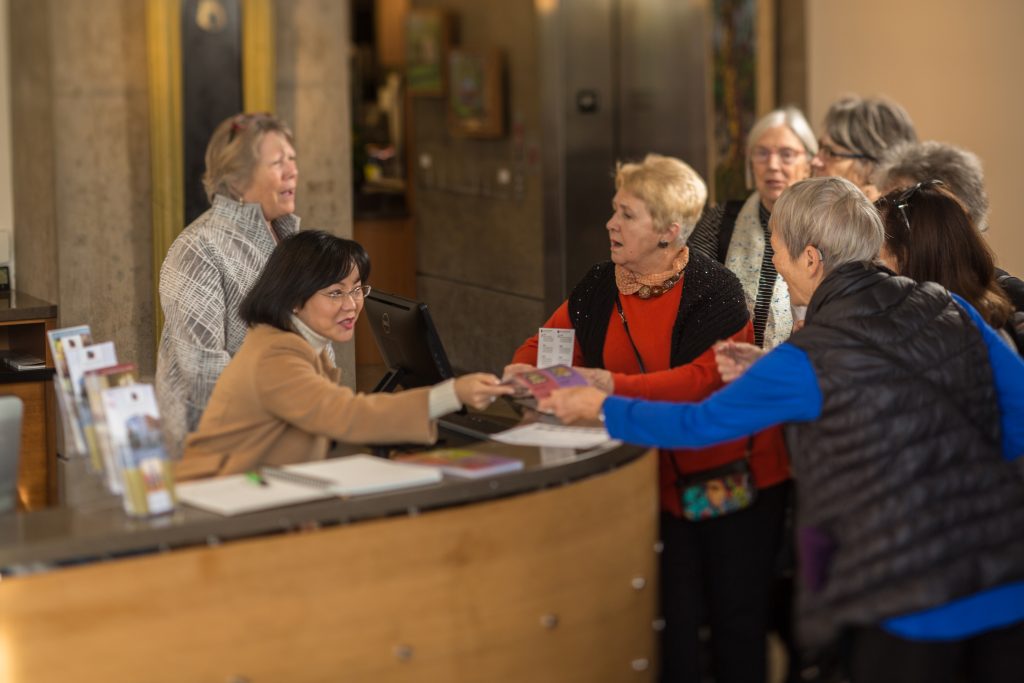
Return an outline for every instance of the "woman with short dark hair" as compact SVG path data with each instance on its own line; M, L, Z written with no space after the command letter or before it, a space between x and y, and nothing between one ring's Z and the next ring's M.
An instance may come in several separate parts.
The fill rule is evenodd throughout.
M357 394L337 383L341 376L328 353L330 342L350 342L353 337L355 324L369 292L370 259L360 244L319 231L305 231L282 241L240 306L240 316L249 329L239 351L221 374L196 432L188 436L178 478L247 472L263 465L277 465L325 458L330 440L360 443L434 443L437 418L466 406L485 408L496 396L512 392L511 387L501 386L497 377L483 373L470 374L427 388L413 389L394 394Z

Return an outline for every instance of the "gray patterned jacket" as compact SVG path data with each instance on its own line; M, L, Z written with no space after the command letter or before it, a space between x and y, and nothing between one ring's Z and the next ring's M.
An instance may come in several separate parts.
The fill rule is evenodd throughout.
M159 291L164 320L157 361L156 388L165 437L172 458L180 455L185 435L195 429L221 372L241 345L247 330L238 313L240 303L255 282L275 246L259 205L240 202L217 194L211 208L200 216L175 239L161 267ZM290 214L273 221L274 230L281 239L296 233L299 227L299 217Z

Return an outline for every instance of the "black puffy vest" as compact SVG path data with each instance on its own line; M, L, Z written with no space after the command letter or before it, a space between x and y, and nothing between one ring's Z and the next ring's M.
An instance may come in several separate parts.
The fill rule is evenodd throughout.
M1002 455L999 414L988 354L979 330L943 288L933 283L918 283L875 268L853 263L829 274L812 296L805 327L789 341L806 352L815 371L823 398L821 418L813 422L789 424L786 435L798 491L797 532L802 565L811 557L823 558L816 588L813 576L803 576L798 609L802 643L809 648L830 642L844 626L876 625L888 618L941 605L1005 583L1024 579L1024 480Z

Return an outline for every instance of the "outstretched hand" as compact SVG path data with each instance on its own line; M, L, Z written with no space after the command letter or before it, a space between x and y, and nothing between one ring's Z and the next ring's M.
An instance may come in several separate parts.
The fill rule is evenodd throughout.
M729 341L720 341L713 346L718 370L723 382L731 382L740 376L755 362L768 352L755 345L741 342Z
M498 377L489 373L472 373L458 377L454 381L455 392L461 402L465 405L481 411L489 406L498 396L512 394L514 390L511 386L502 384Z
M553 391L549 397L539 402L538 408L543 411L553 413L561 421L566 424L582 420L596 420L600 417L602 405L608 394L593 387L579 387Z

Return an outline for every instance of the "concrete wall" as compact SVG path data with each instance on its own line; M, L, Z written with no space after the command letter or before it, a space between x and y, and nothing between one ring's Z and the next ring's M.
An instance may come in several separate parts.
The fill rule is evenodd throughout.
M418 0L412 7L445 7L458 17L459 46L470 51L499 48L505 53L509 134L498 140L470 140L451 135L447 129L445 99L415 97L412 106L416 183L414 210L418 252L417 294L430 306L455 369L499 371L522 340L537 330L548 314L543 305L542 191L539 166L540 104L537 28L532 1L482 2L475 0ZM499 185L496 176L501 167L513 174L509 185ZM421 169L416 161L423 153L431 156L431 169Z
M1020 226L1024 210L1024 196L1019 187L1020 168L1024 154L1024 130L1019 123L1024 107L1024 90L1020 86L1020 67L1024 62L1024 43L1018 34L1024 25L1024 4L1013 0L946 0L939 2L924 0L860 0L856 2L809 0L806 4L806 29L809 117L816 128L820 126L829 103L843 93L884 94L903 104L912 116L922 139L940 140L970 149L982 158L992 207L987 237L1000 265L1016 275L1024 274L1024 231Z
M137 363L143 376L155 371L153 319L151 187L147 95L145 3L134 0L92 0L78 3L53 0L10 0L11 115L16 257L19 289L59 304L61 325L89 323L97 340L115 340L120 359ZM351 190L348 73L348 3L325 0L276 1L278 110L296 132L301 178L297 200L304 227L319 227L341 235L351 235ZM352 368L350 354L342 354L342 366Z

